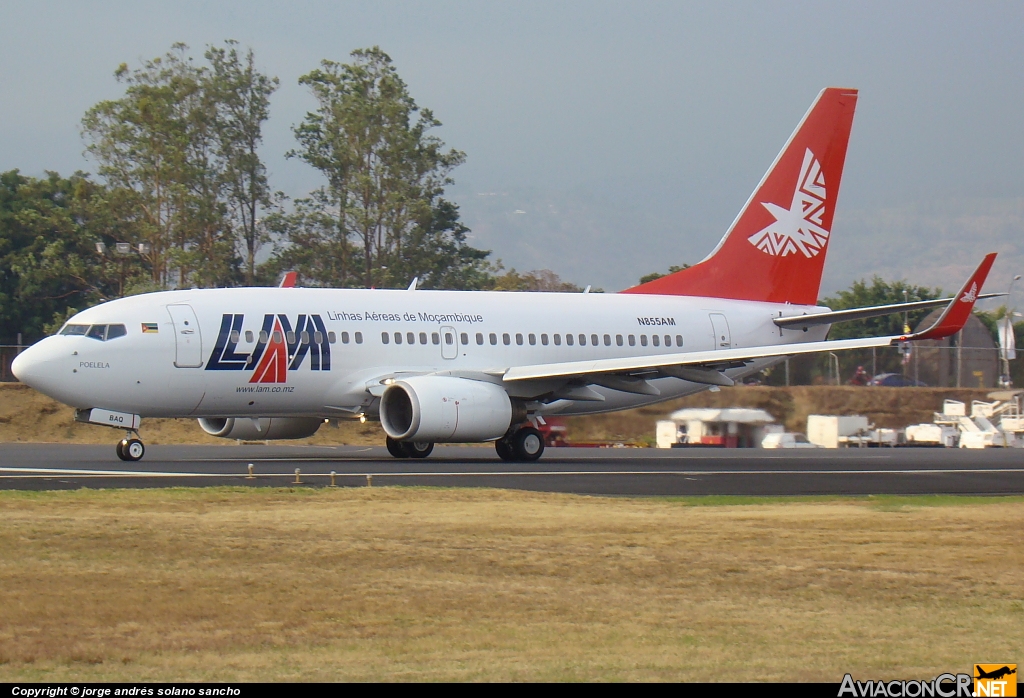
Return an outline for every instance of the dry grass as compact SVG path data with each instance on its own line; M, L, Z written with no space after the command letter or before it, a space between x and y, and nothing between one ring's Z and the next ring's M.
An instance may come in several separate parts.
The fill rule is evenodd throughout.
M790 430L804 431L808 414L864 414L879 426L897 427L931 420L932 413L941 409L943 398L953 398L969 402L973 399L984 399L989 390L925 388L920 389L809 386L786 388L754 387L726 388L717 393L705 392L685 398L642 408L609 414L566 419L570 441L582 442L607 440L654 444L655 421L682 407L756 407L766 409ZM118 434L110 429L75 423L72 409L44 396L22 384L0 384L0 442L50 442L111 444ZM145 419L143 425L143 437L147 444L232 444L236 442L207 436L192 419ZM379 423L345 421L323 427L312 437L296 443L332 445L383 445L384 435Z
M334 490L238 490L232 489L0 493L0 681L49 680L838 680L846 670L863 677L928 677L945 670L967 670L973 661L1019 661L1024 649L1021 533L1024 517L1021 499L836 500L695 506L689 501L596 498L483 490L362 488Z

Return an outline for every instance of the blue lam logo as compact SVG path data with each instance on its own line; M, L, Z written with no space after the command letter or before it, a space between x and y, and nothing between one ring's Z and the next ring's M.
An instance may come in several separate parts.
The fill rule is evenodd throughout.
M298 315L294 330L288 317L284 314L266 314L252 353L238 353L237 346L241 339L244 318L244 314L223 314L222 322L215 347L206 366L206 370L254 370L250 383L284 383L287 379L287 372L298 370L308 353L310 357L310 368L314 371L330 371L330 346L326 329L320 314Z

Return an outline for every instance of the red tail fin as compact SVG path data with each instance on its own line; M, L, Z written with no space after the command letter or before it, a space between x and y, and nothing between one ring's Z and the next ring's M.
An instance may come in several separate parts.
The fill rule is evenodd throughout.
M708 257L694 266L624 291L628 293L703 296L812 305L816 303L857 99L857 90L827 87L821 92L724 237Z

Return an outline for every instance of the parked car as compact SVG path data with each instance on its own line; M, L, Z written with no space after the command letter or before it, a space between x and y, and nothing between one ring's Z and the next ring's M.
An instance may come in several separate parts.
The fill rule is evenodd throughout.
M927 387L926 383L916 381L901 374L895 373L883 373L875 376L867 385L871 386L896 387Z
M770 449L779 448L821 448L821 446L810 442L804 434L796 433L770 433L764 437L761 444L762 448Z

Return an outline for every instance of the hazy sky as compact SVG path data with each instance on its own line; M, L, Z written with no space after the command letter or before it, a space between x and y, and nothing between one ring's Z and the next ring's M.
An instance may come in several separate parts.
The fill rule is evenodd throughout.
M1001 251L992 282L1004 286L1012 274L1024 272L1024 127L1024 3L860 2L856 3L496 2L50 2L5 0L0 26L0 171L16 168L27 174L96 169L82 154L79 119L92 104L123 93L111 74L122 61L134 67L182 40L200 57L205 45L232 38L255 50L259 65L283 83L274 97L263 151L274 187L299 197L321 183L314 170L282 156L293 144L291 128L314 103L296 79L326 58L344 62L353 49L379 44L390 56L418 102L445 123L437 135L469 156L451 192L475 234L473 242L520 269L548 267L572 280L618 290L646 272L700 259L714 246L819 90L828 85L855 87L861 91L826 271L826 293L870 273L951 288L985 250Z

